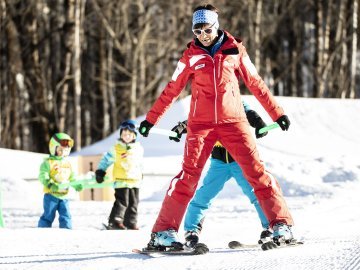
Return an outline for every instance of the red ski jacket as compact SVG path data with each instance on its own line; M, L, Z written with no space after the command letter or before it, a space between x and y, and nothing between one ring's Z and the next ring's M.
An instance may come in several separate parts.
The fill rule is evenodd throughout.
M191 99L190 110L188 118L188 124L195 123L206 123L217 124L237 122L246 120L246 116L242 104L239 86L239 80L242 79L247 87L258 100L274 121L284 114L283 110L277 103L252 63L241 41L237 40L227 32L223 32L228 38L215 54L213 58L203 49L195 44L194 40L188 44L188 48L184 52L170 81L167 85L146 116L146 120L153 124L157 124L160 118L178 97L188 81L191 81Z

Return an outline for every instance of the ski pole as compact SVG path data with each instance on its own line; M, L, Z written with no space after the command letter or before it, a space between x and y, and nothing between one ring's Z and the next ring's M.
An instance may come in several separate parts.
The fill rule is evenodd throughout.
M117 188L119 185L120 184L116 181L108 181L110 182L97 183L87 184L83 185L84 190L85 189L98 188L110 187Z
M150 129L149 133L161 135L177 138L178 137L176 132L169 130L157 128L154 127ZM141 131L140 131L139 126L138 124L136 127L140 132L144 132L146 131L146 129L144 126Z
M86 179L82 179L65 183L62 183L58 184L59 189L63 189L67 188L71 186L73 187L74 186L81 185L85 186L93 184L97 184L95 178L90 178ZM104 178L105 180L109 178L106 175Z
M259 130L259 134L262 134L270 130L280 127L278 123L275 122L271 124L264 127Z

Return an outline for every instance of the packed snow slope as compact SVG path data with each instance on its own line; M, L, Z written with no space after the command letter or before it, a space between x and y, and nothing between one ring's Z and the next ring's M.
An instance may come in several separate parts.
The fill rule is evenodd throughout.
M360 147L360 100L286 98L278 97L278 102L283 106L291 121L290 131L273 130L265 137L257 141L260 154L267 167L279 181L295 222L294 231L296 237L305 241L304 246L263 252L259 249L229 250L226 245L231 239L253 244L257 241L262 228L254 209L233 179L229 180L208 213L200 239L210 247L210 253L200 256L163 256L155 258L132 253L131 249L145 247L150 238L150 234L171 176L150 176L154 173L175 175L180 169L183 141L176 143L163 136L153 134L147 138L140 138L146 150L145 169L146 176L140 191L141 201L139 207L139 231L102 231L102 222L106 222L112 206L112 202L79 201L76 193L72 191L70 203L74 230L59 229L57 218L50 229L37 229L37 222L42 212L42 189L38 181L24 181L38 169L43 155L0 148L0 175L2 211L5 227L0 229L0 269L100 269L104 270L129 269L300 269L360 269L360 210L360 161L359 157ZM170 113L158 127L169 128L186 117L188 100L184 99L172 107L178 108ZM256 100L250 96L246 96L247 100L267 122L272 123ZM116 138L115 132L112 137L98 143L96 152L105 152ZM182 239L184 232L181 228L179 234Z

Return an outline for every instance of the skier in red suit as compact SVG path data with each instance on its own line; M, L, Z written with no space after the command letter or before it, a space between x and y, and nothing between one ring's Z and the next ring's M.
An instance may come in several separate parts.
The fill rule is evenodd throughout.
M150 130L179 96L186 84L191 81L191 100L182 170L171 182L152 232L151 239L148 245L148 249L160 249L173 246L179 242L177 232L189 202L193 196L203 169L216 141L220 141L242 169L245 177L254 189L257 198L274 232L274 239L283 239L289 242L293 237L291 230L293 220L282 194L281 189L276 179L265 167L261 160L243 108L239 85L240 78L274 121L278 123L282 130L288 130L290 121L276 101L254 66L251 61L242 42L226 31L219 29L217 8L208 4L195 8L193 15L193 31L196 38L188 44L187 48L184 52L170 81L147 114L145 119L140 125L139 132L147 138Z

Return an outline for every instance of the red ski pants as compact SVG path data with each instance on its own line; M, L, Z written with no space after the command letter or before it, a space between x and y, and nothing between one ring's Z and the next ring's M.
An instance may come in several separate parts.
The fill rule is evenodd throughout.
M168 189L156 222L153 227L152 232L156 232L166 230L171 228L178 231L180 225L189 202L193 196L205 164L211 153L213 147L216 141L220 141L222 145L226 148L242 169L245 177L254 189L255 193L264 212L269 221L271 227L275 224L281 222L289 225L293 225L293 221L290 213L282 194L281 189L277 181L264 167L264 165L260 159L253 136L251 135L248 122L246 120L241 122L221 124L199 124L189 123L187 127L187 135L184 154L182 171L172 180Z

